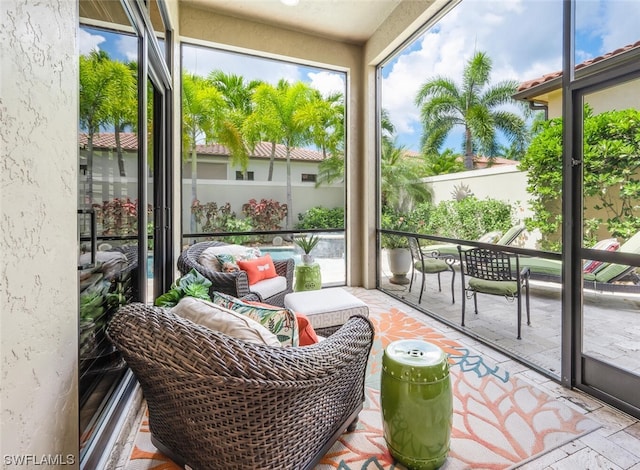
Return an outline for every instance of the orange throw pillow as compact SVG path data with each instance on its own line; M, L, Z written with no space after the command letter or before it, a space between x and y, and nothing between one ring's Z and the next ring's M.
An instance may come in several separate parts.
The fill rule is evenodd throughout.
M318 343L319 339L315 331L308 318L304 313L294 312L298 324L299 346L306 346ZM275 308L271 305L254 301L243 301L247 304L260 307L269 308Z
M266 254L265 256L249 260L238 260L237 264L240 269L247 272L249 284L252 285L262 280L277 277L277 273L272 259L270 255Z
M299 341L299 346L305 346L315 344L319 342L319 339L315 331L308 318L305 314L294 311L298 325Z

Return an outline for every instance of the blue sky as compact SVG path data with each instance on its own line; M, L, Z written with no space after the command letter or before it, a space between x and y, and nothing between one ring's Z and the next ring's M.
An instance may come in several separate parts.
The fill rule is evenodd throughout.
M388 110L397 132L397 143L418 151L421 133L418 108L414 104L415 95L424 82L436 76L445 76L458 81L466 62L476 50L486 52L493 61L492 82L508 79L522 82L562 69L562 0L464 0L434 26L383 65L382 106ZM257 78L275 83L281 78L306 81L324 93L345 90L346 77L345 73L192 46L183 48L183 68L203 76L217 68L244 76L248 80ZM576 16L577 35L575 56L578 63L640 40L640 0L578 0ZM94 30L80 30L80 52L85 53L96 48L105 50L115 59L136 60L136 44L132 38ZM460 150L460 133L451 135L445 146Z

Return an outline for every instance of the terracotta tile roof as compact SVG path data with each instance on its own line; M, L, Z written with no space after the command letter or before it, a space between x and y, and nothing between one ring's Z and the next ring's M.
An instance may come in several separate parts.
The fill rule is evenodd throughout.
M321 161L323 156L321 152L302 148L295 148L291 150L291 159L299 161ZM94 135L93 142L94 148L103 149L116 149L115 138L114 133L100 133ZM197 153L201 155L206 155L229 156L229 151L224 145L218 144L211 144L209 145L197 145ZM120 133L122 149L134 151L137 149L137 135L133 133ZM262 142L257 145L251 158L269 159L271 154L271 143L267 142ZM277 143L275 157L277 159L286 159L286 146ZM87 135L82 132L79 136L79 145L84 148L87 144Z
M491 163L492 167L508 165L516 165L520 162L514 160L508 159L501 157L494 157ZM489 157L473 155L473 159L474 163L474 168L478 169L481 168L485 168L489 166ZM416 151L407 149L409 150L405 150L405 156L412 158L421 158L421 154ZM457 161L462 162L464 161L464 157L462 156L457 157Z
M94 148L111 149L116 149L115 136L113 133L99 133L93 135L93 144ZM121 146L123 150L137 150L137 135L133 133L120 133ZM79 135L79 145L84 148L87 144L87 134L81 133Z
M579 70L598 62L605 60L623 53L640 46L640 41L627 45L605 54L588 60L576 65L574 70ZM562 76L562 71L552 72L553 73L546 74L541 77L526 81L520 84L517 90L518 93L522 92L539 85L549 82Z

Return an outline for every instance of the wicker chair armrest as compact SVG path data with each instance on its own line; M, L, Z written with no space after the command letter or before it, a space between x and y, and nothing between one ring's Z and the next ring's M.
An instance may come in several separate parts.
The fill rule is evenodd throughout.
M294 273L295 269L295 264L294 259L290 258L285 260L275 260L274 264L277 274L286 278L287 291L292 291Z

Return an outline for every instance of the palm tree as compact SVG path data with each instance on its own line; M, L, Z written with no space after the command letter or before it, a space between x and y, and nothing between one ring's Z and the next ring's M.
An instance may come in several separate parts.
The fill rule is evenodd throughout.
M384 139L381 146L381 201L383 209L390 209L397 213L410 211L415 204L431 200L431 194L424 184L420 183L419 178L426 176L424 164L421 159L408 156L405 146L397 146L394 140Z
M110 69L110 60L108 54L103 51L94 51L88 56L80 56L79 61L79 113L80 127L87 131L87 189L85 193L87 199L86 203L91 206L93 202L93 140L95 133L99 132L101 126L107 121L106 103L108 96L108 85L111 79Z
M342 93L334 93L329 95L325 98L318 90L312 90L311 99L308 104L299 110L299 117L309 124L309 128L311 135L311 139L315 146L321 150L323 157L323 161L328 155L336 155L343 152L344 148L344 97Z
M184 73L182 77L182 90L183 150L185 158L191 157L191 184L192 206L198 202L197 191L197 144L202 141L211 142L215 140L216 134L216 123L220 118L226 105L220 92L203 78L193 74ZM192 212L191 221L191 231L195 233L196 227L195 216Z
M344 95L340 93L334 93L324 98L319 91L314 90L311 102L301 110L302 118L310 123L311 138L315 146L321 149L323 158L319 165L318 179L315 186L319 187L324 183L330 184L336 181L344 181L344 141L345 137L344 120Z
M208 80L221 94L226 106L225 112L216 126L218 130L218 141L230 149L232 165L238 165L246 172L250 154L253 150L259 136L245 123L252 112L254 107L253 100L253 94L255 90L262 82L258 80L244 81L244 77L233 74L228 74L220 70L215 70L209 74Z
M127 64L116 61L108 61L108 72L110 76L110 81L107 90L108 95L105 104L107 116L105 121L113 125L119 171L121 177L126 177L122 148L120 140L120 134L128 126L136 124L137 114L137 86L136 69L131 67Z
M517 91L518 82L511 80L503 81L491 86L489 80L492 64L491 60L484 52L477 52L467 63L463 73L462 88L451 79L446 77L437 77L427 80L418 91L415 102L420 108L424 132L422 141L424 154L436 154L449 133L457 126L464 126L464 161L466 169L472 169L474 150L492 157L497 149L497 130L501 131L510 142L524 142L525 130L524 118L516 114L500 108L503 104L515 103L511 96Z
M291 150L311 142L312 137L309 131L311 124L300 111L306 107L313 97L313 89L300 81L293 84L281 79L275 87L267 83L259 85L254 94L254 99L256 106L254 113L252 113L251 120L255 128L260 128L266 139L272 143L272 150L269 177L272 178L272 168L275 155L275 145L279 143L284 145L286 150L286 194L287 210L286 225L287 229L292 229L291 161L290 163Z

